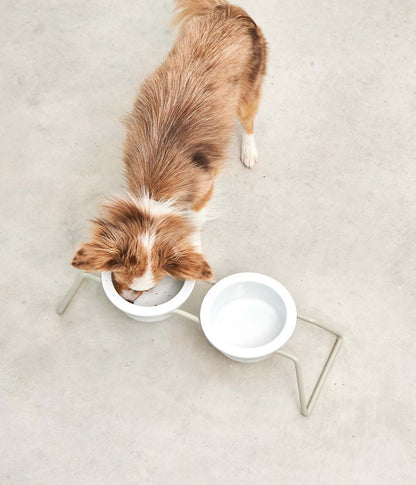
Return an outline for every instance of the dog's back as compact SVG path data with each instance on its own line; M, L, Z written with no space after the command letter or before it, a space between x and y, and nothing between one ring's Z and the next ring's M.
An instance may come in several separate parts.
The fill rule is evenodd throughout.
M266 44L259 28L244 10L221 0L177 0L177 10L176 21L182 23L177 39L165 62L145 81L128 121L128 132L124 158L130 191L137 194L146 187L157 199L174 197L192 207L208 193L215 177L222 167L226 147L231 136L237 111L243 124L248 97L255 91L259 93L266 63Z

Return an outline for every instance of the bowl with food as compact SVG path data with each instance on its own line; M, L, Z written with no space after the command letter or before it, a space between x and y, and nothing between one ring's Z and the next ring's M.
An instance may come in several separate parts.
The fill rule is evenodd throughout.
M293 299L287 289L281 284L272 278L262 274L245 272L231 275L217 282L208 292L204 298L200 312L200 320L203 332L212 345L230 359L240 362L248 363L260 361L269 357L285 343L291 336L295 328L297 316L296 307Z
M195 284L195 280L180 280L167 276L157 285L152 289L142 292L138 292L134 301L129 301L123 298L116 290L111 272L101 272L101 280L104 291L106 295L115 306L129 317L135 320L145 322L154 322L163 320L167 318L176 310L181 307L190 296L194 288Z

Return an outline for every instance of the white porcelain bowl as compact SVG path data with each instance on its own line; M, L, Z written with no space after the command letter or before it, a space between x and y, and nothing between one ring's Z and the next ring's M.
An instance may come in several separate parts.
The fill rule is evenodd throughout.
M203 332L212 345L226 356L235 361L248 363L260 361L267 358L287 342L295 328L297 315L294 301L286 288L275 280L265 275L254 273L238 273L227 277L221 280L212 287L206 295L201 306L200 319Z
M180 281L181 285L174 287L176 292L172 292L172 298L166 294L165 288L169 288L169 284L166 284L169 277L167 277L148 294L145 292L134 304L127 301L119 295L114 286L111 272L102 272L101 277L102 285L106 295L114 305L128 316L133 319L144 322L154 322L166 319L170 316L172 312L184 304L191 294L195 285L195 280ZM163 289L159 293L158 288ZM144 304L140 304L142 300Z

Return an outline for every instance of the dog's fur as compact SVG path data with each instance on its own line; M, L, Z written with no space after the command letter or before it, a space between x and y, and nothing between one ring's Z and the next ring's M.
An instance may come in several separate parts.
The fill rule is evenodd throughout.
M222 169L226 147L232 135L236 112L244 129L241 154L243 164L252 168L257 158L253 135L253 125L261 94L261 88L266 66L267 48L261 30L243 9L229 4L226 0L176 0L177 5L175 22L182 23L177 39L166 60L144 83L132 111L127 120L127 137L124 149L124 163L129 195L121 199L111 199L104 208L104 215L94 221L92 241L84 244L74 256L72 264L79 269L90 271L112 270L119 290L131 289L136 291L149 289L167 274L184 279L212 279L211 269L201 254L200 237L204 209L212 195L215 178Z

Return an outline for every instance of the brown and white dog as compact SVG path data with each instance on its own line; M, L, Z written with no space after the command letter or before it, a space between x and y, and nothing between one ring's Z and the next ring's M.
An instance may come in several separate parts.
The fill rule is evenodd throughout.
M166 275L184 279L210 280L213 272L201 253L201 231L207 204L213 194L214 180L221 170L227 145L232 135L237 113L243 127L241 159L246 167L252 168L258 158L253 136L253 123L258 108L266 65L267 47L261 30L244 10L223 0L176 0L176 23L182 23L177 39L166 60L143 84L133 109L127 120L127 138L125 143L123 160L128 187L128 196L118 199L112 199L105 205L102 217L95 219L91 241L83 244L73 257L72 265L79 269L89 271L112 271L119 291L126 299L134 300L136 292L152 288Z

